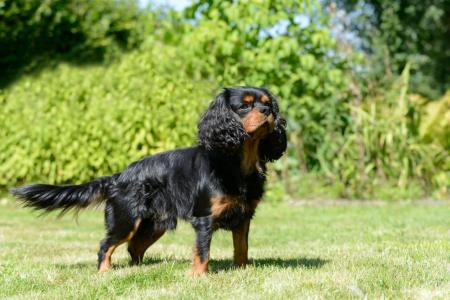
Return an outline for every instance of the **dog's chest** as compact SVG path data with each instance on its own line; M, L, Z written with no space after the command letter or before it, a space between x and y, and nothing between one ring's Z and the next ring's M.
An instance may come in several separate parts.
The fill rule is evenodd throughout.
M255 139L251 139L244 144L241 155L241 160L240 167L243 174L247 175L253 172L262 172L262 168L259 157L258 149L260 140Z
M211 198L211 214L213 218L213 223L215 228L218 229L218 228L227 229L231 230L237 227L244 220L252 217L259 202L259 199L249 200L240 197L224 195L219 196Z
M223 179L216 184L220 187L221 192L216 192L213 196L209 198L209 205L210 213L213 218L215 228L230 229L235 228L245 220L252 217L259 202L262 197L265 178L265 174L263 170L251 170L246 174L242 172L242 169L237 170L230 167L225 170L217 177ZM230 174L236 174L232 177Z

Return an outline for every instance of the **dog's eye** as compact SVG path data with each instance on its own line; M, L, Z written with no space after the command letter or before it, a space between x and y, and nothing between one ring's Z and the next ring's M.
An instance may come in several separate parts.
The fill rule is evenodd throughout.
M239 109L243 110L248 109L249 109L251 105L248 103L243 103L240 107Z

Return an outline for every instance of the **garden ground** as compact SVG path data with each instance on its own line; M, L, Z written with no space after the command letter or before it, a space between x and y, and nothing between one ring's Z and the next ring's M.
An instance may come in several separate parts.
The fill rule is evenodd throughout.
M327 298L443 298L450 299L450 202L343 202L295 202L274 205L265 203L259 207L250 229L250 251L251 263L245 270L232 267L232 248L231 233L221 231L214 235L211 250L210 275L194 278L187 276L194 237L193 230L182 221L176 231L167 234L147 251L143 266L129 266L126 247L121 246L113 257L113 270L99 275L96 271L96 254L99 240L104 237L102 210L90 210L80 213L77 221L69 215L59 219L54 215L37 218L40 213L22 208L14 200L2 199L0 203L0 297L24 299L97 298L135 298L206 299L287 299L312 297Z

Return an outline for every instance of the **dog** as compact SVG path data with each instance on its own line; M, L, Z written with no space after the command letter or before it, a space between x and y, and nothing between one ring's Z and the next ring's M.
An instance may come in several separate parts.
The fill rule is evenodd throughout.
M252 87L226 87L218 94L198 122L198 145L169 151L146 157L131 164L124 170L111 176L100 177L90 182L78 185L59 186L43 184L33 184L12 189L11 193L22 201L27 206L48 211L59 210L64 213L72 209L78 210L101 202L105 202L105 218L106 236L100 243L97 268L101 272L111 269L111 255L119 245L127 242L132 264L142 263L145 251L167 231L176 229L178 219L182 219L192 224L196 235L191 273L202 274L208 271L210 245L213 232L218 229L231 230L234 249L234 265L245 266L248 262L248 238L250 222L263 195L266 178L266 164L280 158L287 148L286 122L280 113L276 97L267 89Z

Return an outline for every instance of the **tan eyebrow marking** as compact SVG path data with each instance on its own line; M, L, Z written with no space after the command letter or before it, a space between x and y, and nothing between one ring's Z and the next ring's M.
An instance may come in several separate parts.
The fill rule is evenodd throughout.
M262 97L261 95L260 101L264 104L268 104L270 102L269 98L265 95L263 95Z
M251 95L247 95L243 97L243 102L250 104L251 103L254 101L254 97Z

